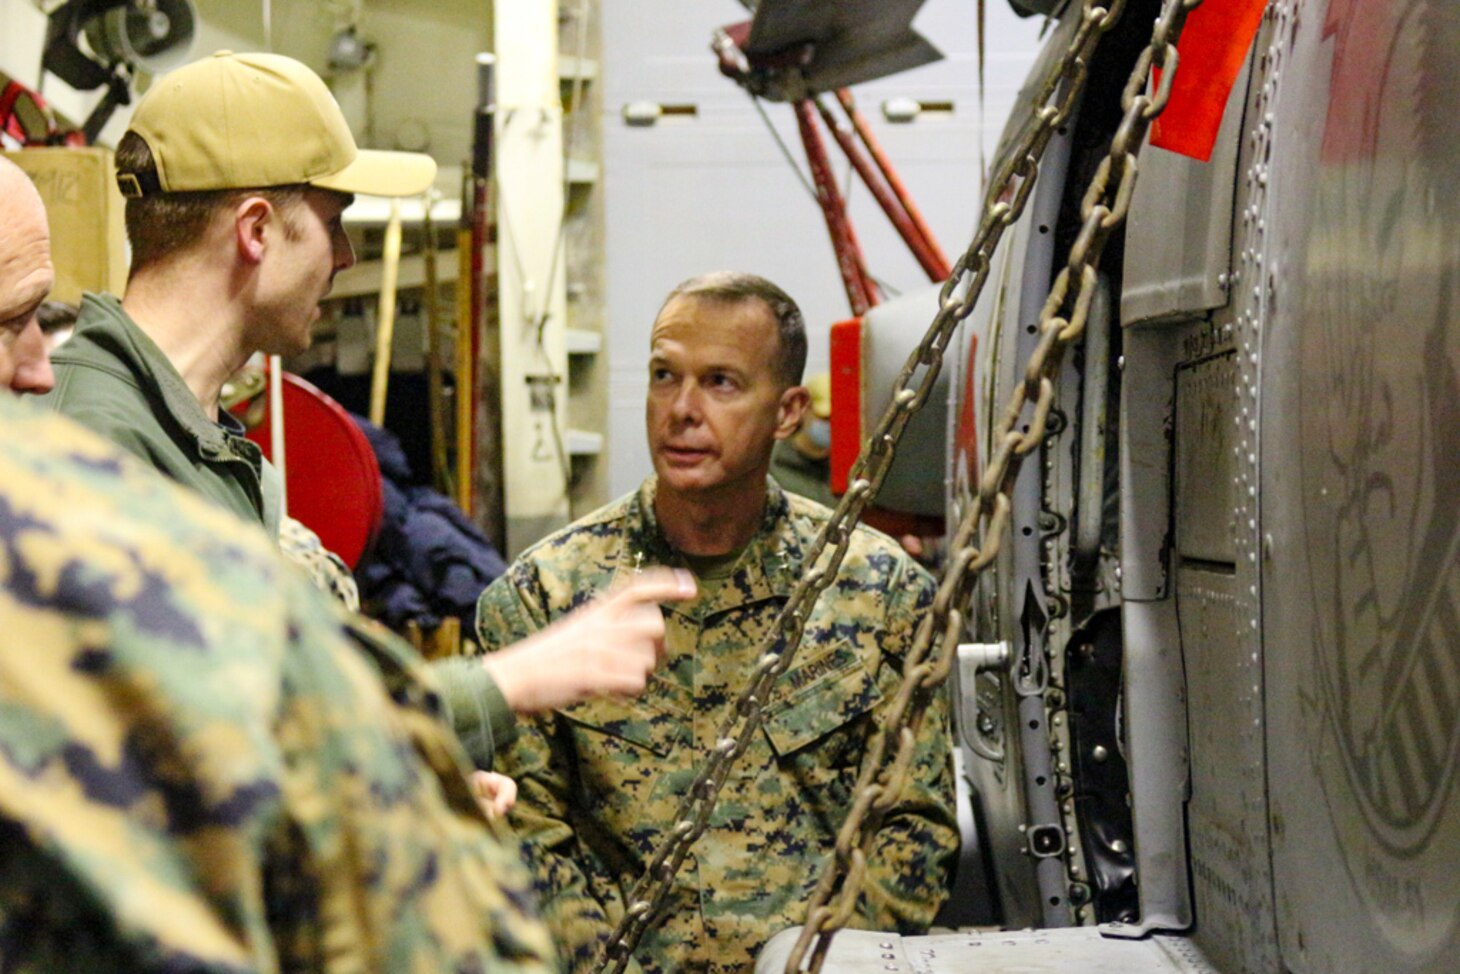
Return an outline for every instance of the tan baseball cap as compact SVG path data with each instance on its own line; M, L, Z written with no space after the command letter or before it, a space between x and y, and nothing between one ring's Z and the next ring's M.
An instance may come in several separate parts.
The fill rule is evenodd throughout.
M146 141L156 165L156 174L119 173L118 182L124 196L133 198L156 193L255 188L302 184L346 192L385 196L408 196L424 192L435 178L436 162L425 154L358 149L338 104L320 77L304 64L282 55L221 51L161 76L137 106L128 129Z

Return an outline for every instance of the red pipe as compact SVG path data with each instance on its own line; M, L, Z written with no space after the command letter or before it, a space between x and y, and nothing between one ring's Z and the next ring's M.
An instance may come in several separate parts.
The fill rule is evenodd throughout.
M838 101L848 116L854 128L892 192L901 203L910 221L922 238L935 262L936 274L933 268L924 267L936 282L948 278L951 266L915 204L881 147L865 118L857 108L849 90L843 88L836 91Z
M469 391L457 390L458 395L469 394L471 403L470 451L474 479L478 454L477 417L480 411L482 390L479 371L482 358L482 326L485 316L485 275L484 254L488 236L489 202L489 178L473 177L473 189L470 233L472 245L470 295L471 319L470 341L473 367ZM464 512L469 516L473 514L475 490L464 495L469 499Z
M851 132L833 116L830 110L819 99L815 99L816 106L824 122L851 163L930 279L935 282L946 279L949 272L946 262L926 238L922 229L913 222L903 202L892 193L859 147Z
M798 126L817 191L817 198L829 231L838 265L853 314L860 317L875 304L877 300L839 190L836 185L824 144L817 129L810 99L801 99L794 103Z

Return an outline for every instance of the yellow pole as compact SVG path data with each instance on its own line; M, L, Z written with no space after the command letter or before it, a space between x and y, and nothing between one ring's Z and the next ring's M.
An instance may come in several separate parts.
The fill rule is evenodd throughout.
M439 290L436 231L431 212L435 197L434 192L428 191L425 200L424 222L425 301L427 340L427 372L431 444L432 484L449 495L455 493L450 484L446 443L446 419L443 396L441 316L439 304Z
M378 312L375 357L372 381L369 420L378 426L383 426L394 329L402 228L399 200L393 199L385 235Z

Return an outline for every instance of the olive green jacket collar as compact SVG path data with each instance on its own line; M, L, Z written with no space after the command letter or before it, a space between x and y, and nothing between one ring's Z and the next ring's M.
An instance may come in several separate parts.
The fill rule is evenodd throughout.
M53 355L58 387L46 397L53 407L127 447L170 476L242 515L261 522L272 538L277 535L282 488L278 475L255 444L244 438L242 424L225 410L217 423L211 419L164 352L132 321L115 296L87 293L83 298L76 334ZM115 435L125 425L127 436Z

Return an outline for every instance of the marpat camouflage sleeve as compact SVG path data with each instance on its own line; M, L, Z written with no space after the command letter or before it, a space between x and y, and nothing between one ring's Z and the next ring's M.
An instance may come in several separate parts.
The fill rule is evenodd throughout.
M960 850L946 685L936 695L924 717L909 774L909 783L898 805L886 815L868 860L867 880L860 903L859 918L848 925L920 935L928 929L947 894L947 877ZM936 588L926 573L908 560L904 583L893 587L878 682L884 698L874 714L879 725L900 686L902 663L913 642L918 624L931 607Z
M358 584L349 568L339 556L325 548L318 534L296 519L286 516L280 519L278 539L280 552L286 560L302 569L316 587L334 599L350 612L358 612L360 608Z
M556 744L553 715L519 719L516 738L502 758L502 767L516 779L520 795L509 819L524 841L524 848L544 916L558 946L560 958L572 974L591 972L605 940L623 913L614 885L591 882L583 867L590 859L570 823L570 783L567 771L573 765L571 752ZM537 601L523 594L535 590L534 575L529 562L519 561L483 592L477 607L477 636L484 651L491 652L531 635L549 621ZM639 974L638 964L631 961L628 972Z

